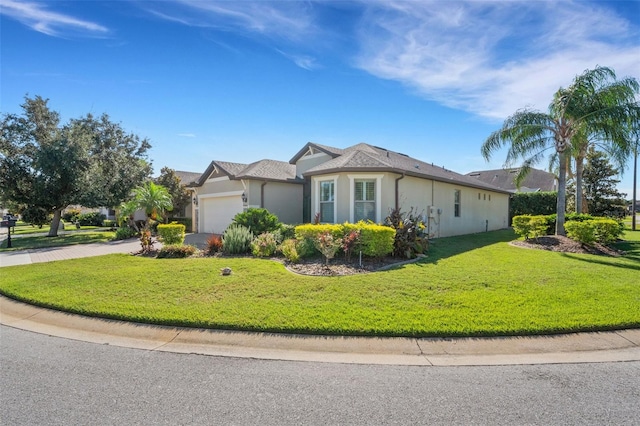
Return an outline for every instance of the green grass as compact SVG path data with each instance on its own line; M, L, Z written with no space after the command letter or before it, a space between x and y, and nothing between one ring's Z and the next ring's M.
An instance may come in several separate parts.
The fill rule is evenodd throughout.
M469 336L546 334L564 332L640 327L640 232L627 232L628 241L619 244L628 254L618 258L548 252L519 248L508 244L515 236L510 230L440 239L433 242L428 259L389 271L342 277L309 277L292 274L275 261L247 258L158 259L116 255L4 268L0 276L0 292L10 297L39 305L87 315L158 324L259 331L357 335L417 336ZM233 269L232 276L222 277L218 270L226 265Z
M7 249L7 240L4 240L0 246L0 252L4 251L8 251L65 246L71 245L104 242L112 240L115 236L115 232L108 231L94 232L87 231L77 232L65 232L63 236L61 232L57 237L38 236L12 237L12 249Z
M39 227L24 223L25 222L18 221L15 226L12 230L12 235L24 235L40 233L48 233L50 228L49 225ZM79 230L74 224L66 222L64 232L67 233L72 232L76 232L82 230L93 230L100 229L100 227L92 226L82 226ZM6 234L6 228L5 231Z

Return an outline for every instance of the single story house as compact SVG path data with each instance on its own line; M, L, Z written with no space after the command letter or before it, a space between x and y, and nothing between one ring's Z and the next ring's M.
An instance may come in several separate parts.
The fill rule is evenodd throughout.
M554 174L537 169L531 168L526 177L519 187L516 186L514 180L519 170L518 168L505 169L474 171L466 174L481 181L503 189L513 193L520 192L528 192L557 191L558 185L557 178Z
M288 161L263 160L249 164L213 161L197 181L190 185L194 192L193 214L196 232L222 233L236 214L250 207L263 207L277 215L282 222L294 224L312 221L317 216L322 223L356 222L360 220L371 220L380 224L393 208L399 207L406 213L413 207L415 213L422 215L432 237L451 236L507 228L510 191L423 161L393 151L363 143L342 149L309 142Z

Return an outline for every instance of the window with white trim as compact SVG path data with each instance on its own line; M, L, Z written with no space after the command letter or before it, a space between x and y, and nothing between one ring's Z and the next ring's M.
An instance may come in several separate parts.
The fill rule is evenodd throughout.
M375 180L354 180L354 221L367 220L376 221L376 190L375 186L376 182Z
M456 217L460 217L461 213L461 191L459 190L455 190L454 195L454 216Z
M332 180L328 181L322 181L319 183L320 193L319 201L320 205L320 218L321 222L328 223L335 223L334 213L335 193L335 182Z

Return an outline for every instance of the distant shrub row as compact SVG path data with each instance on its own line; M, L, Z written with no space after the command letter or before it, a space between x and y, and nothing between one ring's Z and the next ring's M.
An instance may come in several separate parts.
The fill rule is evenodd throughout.
M603 244L609 244L615 241L622 235L624 228L623 222L614 219L597 217L586 214L568 214L566 218L564 226L568 237L587 245L591 245L596 242ZM556 214L551 215L521 215L513 217L512 224L514 231L520 236L526 239L533 238L538 238L542 236L551 234L555 230L556 218Z

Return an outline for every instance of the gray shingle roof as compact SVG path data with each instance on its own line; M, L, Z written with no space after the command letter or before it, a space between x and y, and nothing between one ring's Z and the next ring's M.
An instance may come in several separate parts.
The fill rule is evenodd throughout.
M265 159L250 164L240 172L236 174L235 178L264 179L282 181L295 180L296 178L295 173L296 169L295 165L290 164L287 162Z
M467 174L467 175L489 184L499 187L510 192L518 192L514 180L519 168L511 168L509 169L502 169L478 171L474 171ZM557 190L556 177L551 173L536 169L531 169L529 173L521 185L520 192L554 191Z
M463 175L441 167L418 160L409 156L382 148L362 143L343 149L343 154L304 172L304 177L339 172L363 172L367 171L390 172L467 186L501 192L508 192L498 187L478 180L472 177Z
M193 183L198 181L202 173L184 171L180 171L176 170L175 175L180 178L182 184L188 186Z
M227 175L232 179L252 179L261 180L291 182L289 181L303 182L295 177L295 166L286 162L266 159L249 164L237 163L214 160L200 177L196 184L200 186L208 179L215 169Z

